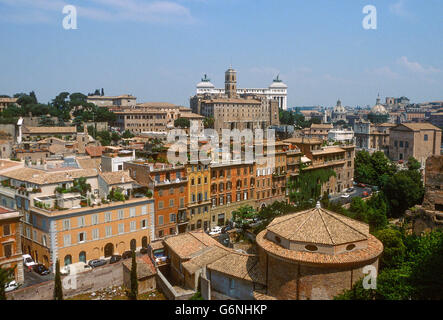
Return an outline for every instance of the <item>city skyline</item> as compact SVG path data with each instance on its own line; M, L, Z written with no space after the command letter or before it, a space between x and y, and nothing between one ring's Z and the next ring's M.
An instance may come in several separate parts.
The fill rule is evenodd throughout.
M319 2L315 4L304 2L282 1L270 10L271 3L243 1L180 0L175 2L127 1L113 0L71 1L78 9L78 30L64 30L62 26L64 1L0 0L1 24L0 34L6 45L0 54L3 73L0 82L1 94L35 91L40 102L48 102L61 91L88 93L103 87L106 95L133 94L140 101L162 101L189 106L189 97L195 94L195 86L206 73L216 87L222 87L224 71L231 65L238 71L238 88L267 87L277 75L288 85L288 107L307 105L333 106L339 97L345 106L373 106L377 96L407 96L413 102L440 100L443 80L442 42L435 38L442 34L443 26L438 14L443 7L439 1L371 1L377 9L377 30L366 30L362 28L363 8L368 1L344 1L340 3Z

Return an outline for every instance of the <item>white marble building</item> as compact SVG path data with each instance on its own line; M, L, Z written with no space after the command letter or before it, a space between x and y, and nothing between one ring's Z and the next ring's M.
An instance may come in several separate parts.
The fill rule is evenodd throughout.
M274 82L267 88L247 88L245 89L237 88L237 95L246 94L254 94L263 95L270 99L276 99L279 103L279 108L287 111L287 92L288 86L278 77L272 81ZM206 74L205 74L200 83L197 84L196 89L196 94L225 94L225 89L217 88L212 84Z

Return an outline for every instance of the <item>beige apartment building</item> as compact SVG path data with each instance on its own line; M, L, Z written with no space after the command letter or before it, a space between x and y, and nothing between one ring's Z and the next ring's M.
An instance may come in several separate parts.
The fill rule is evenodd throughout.
M109 107L114 106L123 107L132 106L136 105L136 100L137 98L131 95L127 94L123 95L117 96L89 96L87 97L87 101L88 103L92 103L100 107Z
M27 168L23 168L1 173L0 178L2 182L0 193L14 193L17 211L23 216L22 225L22 251L31 255L35 261L50 267L55 265L56 259L60 259L62 266L77 262L106 257L129 250L147 246L154 234L154 200L146 197L134 198L132 192L124 192L129 181L121 178L125 175L128 179L127 173L112 173L123 175L111 180L107 175L99 183L97 170L93 169L59 170L51 171ZM84 195L72 189L75 179L85 178L91 189ZM126 196L125 201L100 197L100 189L107 191L113 190L123 192Z
M135 134L145 132L166 132L168 122L167 117L167 112L159 110L158 111L152 110L128 109L123 110L125 111L120 111L114 112L117 117L116 121L114 125L118 127L122 133L127 130Z
M434 155L440 155L442 136L442 130L429 123L403 123L390 130L390 135L389 156L393 161L408 160L409 157L413 157L419 161L424 166L427 158Z

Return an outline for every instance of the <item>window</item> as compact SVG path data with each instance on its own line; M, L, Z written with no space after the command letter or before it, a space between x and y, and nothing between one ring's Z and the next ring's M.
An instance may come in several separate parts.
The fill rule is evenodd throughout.
M306 250L311 251L313 252L318 250L318 247L314 245L306 245L305 248Z
M164 217L161 215L159 216L158 217L158 223L159 225L163 225L164 221L163 222L164 218L163 220Z
M163 190L159 190L158 193L158 194L161 198L163 195Z
M147 219L143 219L142 221L141 219L141 229L147 229L148 223Z
M347 251L349 251L353 250L356 246L355 244L349 244L346 248Z
M172 207L170 208L174 207L174 199L170 199L169 202L169 207Z
M111 237L112 235L112 226L106 226L106 237Z
M141 211L141 215L146 215L147 213L147 206L144 206L140 209L143 209Z
M176 222L176 214L170 214L170 222Z
M86 240L86 234L85 232L82 232L78 233L78 242L81 243L85 242Z
M163 201L159 201L158 204L158 209L163 209L164 208L164 204Z
M404 147L403 146L403 141L400 141L399 144L400 148Z
M47 239L46 235L42 235L42 242L43 246L47 247Z
M70 220L68 219L64 220L63 221L63 230L65 231L70 229Z
M3 235L5 236L9 236L11 234L10 231L10 226L9 224L5 224L3 227Z
M84 227L85 225L85 217L79 217L77 218L78 222L78 227Z
M9 258L12 254L12 245L10 244L4 244L3 247L4 254L6 258Z
M124 219L124 211L122 210L118 210L118 219L120 220Z
M33 230L33 240L36 241L37 241L37 231L35 230Z
M105 222L108 222L112 221L112 212L106 212L105 215Z
M130 217L135 217L136 215L136 208L130 208Z
M171 195L175 194L174 193L174 188L170 188L169 193Z
M95 215L92 215L92 225L97 225L99 221L99 218L97 214L93 214Z
M26 227L25 231L27 239L28 238L32 237L31 236L30 229L29 227Z
M424 136L424 141L428 141L428 136L426 133Z
M93 240L98 240L99 238L99 229L93 229L92 232L92 236Z
M118 232L119 234L123 234L124 232L124 223L122 223L118 225Z
M64 236L64 245L65 247L71 245L71 235L69 234L65 235Z
M136 230L136 221L131 221L130 224L130 230L131 232Z

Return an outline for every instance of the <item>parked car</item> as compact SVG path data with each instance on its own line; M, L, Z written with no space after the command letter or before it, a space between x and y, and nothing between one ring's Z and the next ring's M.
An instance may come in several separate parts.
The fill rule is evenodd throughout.
M366 191L365 191L361 194L365 197L369 196L369 193Z
M358 183L358 186L364 188L366 187L366 185L362 183Z
M344 194L343 195L342 193L341 198L346 199L348 199L350 196L350 194L346 193Z
M102 266L107 264L107 261L103 259L93 259L95 260L90 260L88 263L91 268L94 268Z
M158 250L154 250L153 253L155 260L158 264L160 262L164 262L168 259L167 258L165 254L164 249L156 249Z
M113 264L116 263L122 259L122 256L120 255L112 255L110 259L109 264Z
M14 280L10 282L5 285L5 292L9 292L14 290L18 288L19 286L19 284Z
M123 260L127 259L132 258L132 251L126 251L122 254L122 258Z
M50 274L50 273L49 269L44 266L43 264L36 264L32 266L33 271L34 271L40 275L46 275Z
M139 254L147 254L148 252L148 248L142 247L139 252L141 253Z
M61 267L60 273L63 275L76 274L92 270L92 267L84 262L78 262L63 267L62 269ZM90 263L92 261L91 259Z
M218 235L222 232L222 228L220 226L216 226L212 228L211 229L209 233L209 235Z
M228 231L233 230L233 227L229 226L226 226L222 228L221 233L226 233Z
M347 193L351 193L355 191L355 188L352 187L347 189Z
M31 267L36 264L32 258L29 254L26 254L22 255L24 265L27 267Z

